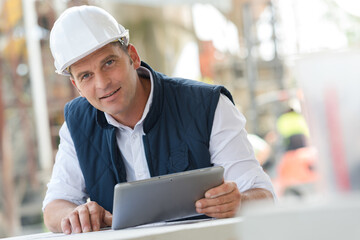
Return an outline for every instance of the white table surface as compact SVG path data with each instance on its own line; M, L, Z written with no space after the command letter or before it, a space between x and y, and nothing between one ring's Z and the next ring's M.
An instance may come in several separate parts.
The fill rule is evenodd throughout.
M159 224L148 225L136 228L132 228L121 230L113 230L109 229L96 232L66 235L57 233L58 234L47 232L48 233L43 233L6 238L7 240L13 240L55 239L56 240L69 239L73 240L78 239L106 239L116 239L120 240L127 239L134 239L138 240L142 239L161 240L183 240L185 239L228 240L240 239L238 235L239 231L238 229L243 218L238 217L236 218L209 220L194 222L188 222L179 224L169 223L165 225Z

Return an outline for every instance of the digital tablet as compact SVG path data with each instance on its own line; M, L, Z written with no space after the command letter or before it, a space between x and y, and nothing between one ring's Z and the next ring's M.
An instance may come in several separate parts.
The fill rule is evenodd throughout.
M204 197L205 192L212 188L220 185L223 181L223 167L218 166L188 171L155 177L149 179L117 184L114 188L113 215L112 230L121 229L151 223L171 220L200 215L196 212L195 205L196 201Z

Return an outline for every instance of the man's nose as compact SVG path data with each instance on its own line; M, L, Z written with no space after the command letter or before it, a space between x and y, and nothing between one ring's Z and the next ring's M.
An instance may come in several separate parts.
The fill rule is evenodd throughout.
M99 73L96 76L96 88L105 89L110 85L111 81L110 77L105 74Z

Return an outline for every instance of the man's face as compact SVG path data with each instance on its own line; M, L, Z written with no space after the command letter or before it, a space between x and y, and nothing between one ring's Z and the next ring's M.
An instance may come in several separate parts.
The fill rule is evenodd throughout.
M71 67L71 71L72 77L70 78L73 84L78 90L80 94L88 100L91 105L98 109L111 115L116 119L131 113L131 109L135 107L135 98L138 81L138 78L136 70L140 65L140 60L134 47L130 45L128 49L129 53L127 53L115 44L108 44L75 63Z

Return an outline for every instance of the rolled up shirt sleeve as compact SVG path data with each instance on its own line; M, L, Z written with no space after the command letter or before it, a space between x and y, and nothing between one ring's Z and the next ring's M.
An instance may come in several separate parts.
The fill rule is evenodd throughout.
M210 141L209 149L211 156L211 162L216 166L223 166L225 170L224 175L224 179L227 181L232 181L236 183L240 193L253 188L263 188L269 190L273 195L274 199L277 199L269 176L265 173L257 160L256 160L253 148L247 137L247 133L245 129L246 118L245 118L227 97L221 94L219 100L215 113Z
M71 136L69 131L65 122L62 126L59 132L60 142L54 166L53 167L52 176L49 183L47 185L48 188L44 199L43 204L42 210L44 211L46 205L52 201L57 199L61 199L69 201L77 205L85 203L89 197L86 191L84 178L82 173Z

